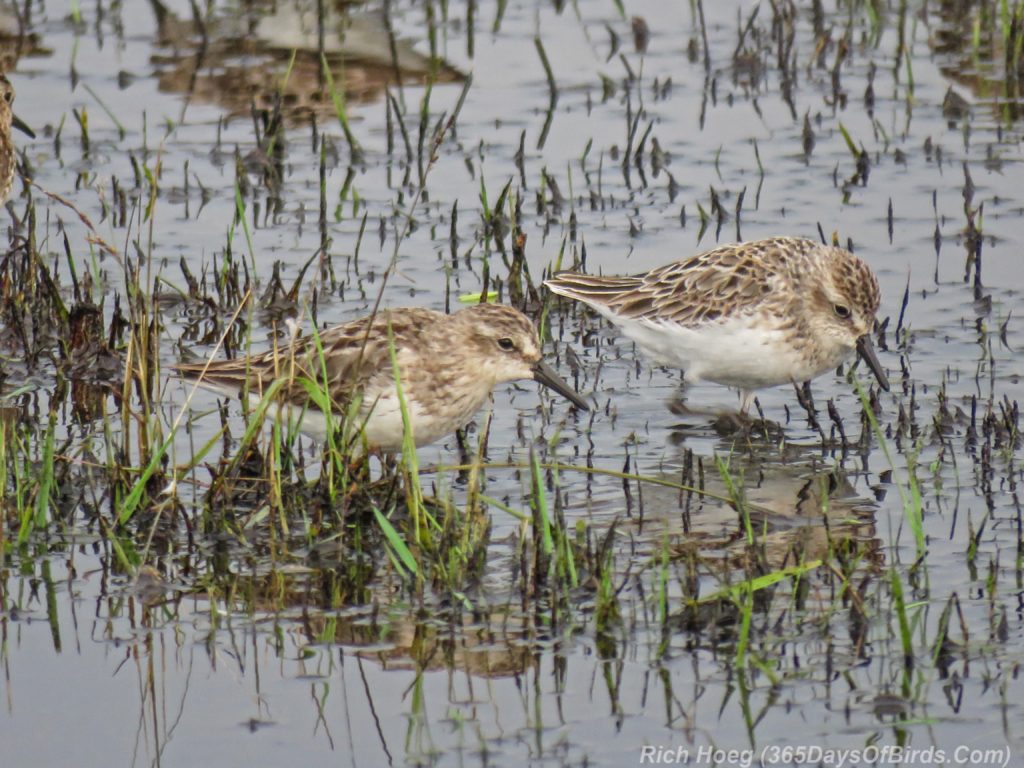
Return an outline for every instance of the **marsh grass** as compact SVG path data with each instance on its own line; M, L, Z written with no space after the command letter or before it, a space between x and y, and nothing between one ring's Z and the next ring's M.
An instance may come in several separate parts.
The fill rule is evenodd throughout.
M331 67L325 54L321 54L322 70L338 121L349 147L350 154L353 164L358 164L362 161L363 151L350 126L345 98L344 90L336 87Z

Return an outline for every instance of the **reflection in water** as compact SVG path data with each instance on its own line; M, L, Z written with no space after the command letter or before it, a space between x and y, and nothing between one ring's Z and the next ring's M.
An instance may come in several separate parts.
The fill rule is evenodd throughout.
M999 19L1000 14L990 11L982 4L965 3L958 0L944 0L931 10L938 18L932 25L928 43L937 56L937 63L943 75L961 87L968 89L973 97L989 105L996 122L1019 120L1021 113L1020 79L1024 74L1024 57L1021 52L1024 41L1024 20L1019 5L1014 4L1010 18ZM969 115L970 102L954 90L951 84L943 104L943 114L953 125Z
M42 45L40 35L31 28L31 19L22 19L22 9L4 3L0 8L0 73L14 72L20 59L32 57L42 57L49 56L53 53ZM31 7L26 5L23 12L28 13Z
M319 16L317 3L298 0L239 6L213 13L201 20L181 20L158 0L149 0L158 22L158 53L153 56L161 91L187 94L191 101L218 105L230 115L248 114L253 105L262 110L276 107L279 97L284 115L294 118L309 114L334 115L335 109L322 62L329 64L331 81L352 101L377 100L386 87L406 83L461 81L462 75L441 60L416 52L411 41L396 39L387 10L339 1L319 4L324 16Z
M686 450L679 473L656 475L664 484L648 484L642 490L642 507L632 513L638 527L637 535L654 548L669 543L675 553L695 556L708 565L715 564L710 570L719 580L728 580L731 568L745 570L755 559L759 570L775 570L826 557L835 549L855 545L876 567L882 564L880 544L875 535L874 502L857 493L841 468L817 464L814 454L792 445L781 450L771 445L748 443L743 451L725 452L708 461ZM748 544L747 523L757 539L752 547Z

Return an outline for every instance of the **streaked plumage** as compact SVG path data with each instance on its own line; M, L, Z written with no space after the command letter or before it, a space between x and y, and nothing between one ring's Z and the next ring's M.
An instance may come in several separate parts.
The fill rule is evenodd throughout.
M360 396L359 417L368 447L391 452L402 448L403 427L389 347L389 336L394 342L403 392L406 400L416 445L428 444L467 424L486 400L497 383L531 378L569 398L577 407L586 410L588 405L543 361L536 332L528 317L508 306L483 303L450 315L422 308L391 309L319 332L322 358L313 336L302 337L280 348L245 358L174 366L180 374L216 391L237 395L248 385L251 400L257 403L275 380L283 380L270 415L280 411L308 434L324 439L328 420L310 402L308 386L311 380L326 388L332 398L335 428L353 399Z
M877 279L869 267L849 251L800 238L780 237L723 246L636 276L604 277L562 272L545 283L552 292L588 304L619 327L658 364L683 369L689 381L707 380L741 389L743 411L747 411L756 389L792 382L803 382L828 372L857 353L865 360L885 391L889 384L872 346L871 336L880 299Z
M5 75L0 74L0 205L4 204L9 197L13 184L17 161L16 152L13 141L12 128L17 128L31 137L35 137L34 132L13 113L14 90L12 85Z

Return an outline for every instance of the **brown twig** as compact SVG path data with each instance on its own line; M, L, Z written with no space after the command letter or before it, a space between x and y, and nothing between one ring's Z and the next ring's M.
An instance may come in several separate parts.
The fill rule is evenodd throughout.
M26 177L25 181L51 199L73 211L90 232L90 235L86 238L89 243L95 245L118 261L120 265L124 267L124 261L119 251L104 240L99 234L89 217L70 201L63 197L48 190L33 180Z

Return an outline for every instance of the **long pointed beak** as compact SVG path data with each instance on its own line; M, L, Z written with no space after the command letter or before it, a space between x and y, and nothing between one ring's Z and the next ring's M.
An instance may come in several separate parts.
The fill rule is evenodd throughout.
M16 115L12 115L12 126L20 130L31 138L36 138L36 135L33 130Z
M856 350L859 357L863 359L875 376L882 390L888 392L890 388L889 382L885 373L877 356L869 334L866 334L858 338L856 345Z
M578 394L544 361L540 360L533 366L533 377L535 381L553 390L568 399L578 408L584 411L589 411L589 407L586 401Z

